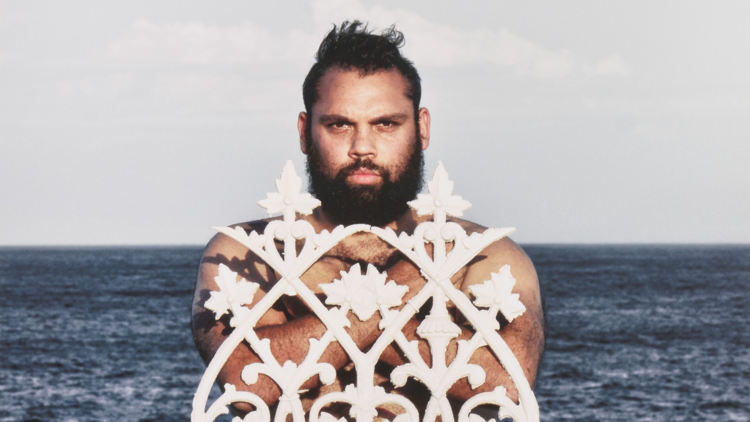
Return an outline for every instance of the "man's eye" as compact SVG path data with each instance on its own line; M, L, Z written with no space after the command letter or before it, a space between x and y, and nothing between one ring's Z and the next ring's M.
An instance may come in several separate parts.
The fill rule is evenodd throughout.
M385 127L391 127L395 126L394 122L388 121L383 121L385 122L380 122L380 126Z
M338 122L336 123L331 124L331 127L338 129L342 129L348 127L348 123Z

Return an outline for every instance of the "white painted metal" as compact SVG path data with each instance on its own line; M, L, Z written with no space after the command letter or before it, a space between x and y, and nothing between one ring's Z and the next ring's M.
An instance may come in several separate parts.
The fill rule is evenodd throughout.
M231 312L230 325L235 328L218 350L206 370L193 401L192 422L207 422L228 411L227 404L245 401L256 408L244 418L235 417L233 422L285 422L290 415L294 422L335 422L335 417L320 410L329 403L340 402L351 404L350 415L358 422L371 422L376 415L378 407L390 402L406 410L393 421L433 422L439 415L443 422L453 422L453 411L446 392L458 380L465 377L473 388L485 383L485 369L467 362L478 348L488 346L509 373L519 393L519 405L510 400L502 387L474 396L463 404L458 413L459 422L484 422L484 418L471 411L479 406L491 405L499 409L497 419L509 417L517 421L535 422L539 420L538 407L533 393L516 358L498 333L497 312L510 321L526 311L517 294L511 292L515 282L507 264L482 284L470 287L474 302L452 285L449 279L488 245L510 233L515 229L489 229L469 236L457 223L447 221L447 216L459 217L471 204L453 193L453 183L440 162L427 192L408 204L421 216L432 214L433 220L419 224L411 235L359 224L316 233L310 223L296 219L296 213L308 215L321 203L301 190L302 182L289 160L277 182L277 191L258 203L271 214L283 213L283 219L270 222L262 234L246 232L240 228L216 228L241 243L274 269L282 277L251 310L244 305L252 302L258 283L237 278L237 274L221 264L216 280L220 290L212 292L205 306L219 317ZM327 297L324 304L298 278L326 252L347 236L364 231L372 232L399 250L419 268L427 281L424 287L402 307L402 297L409 288L397 284L370 264L365 271L357 265L321 288ZM308 354L300 366L290 361L279 363L272 354L269 339L259 339L254 330L255 323L283 295L298 295L328 328L320 339L311 338ZM245 340L263 361L245 366L240 377L249 385L256 382L259 374L266 374L280 386L282 394L274 415L260 397L227 384L222 395L206 409L209 392L231 352ZM331 384L336 378L335 368L318 360L330 343L339 342L355 366L357 380L342 391L320 396L306 415L298 395L303 383L317 374L322 383ZM386 347L395 342L410 363L396 367L389 377L394 386L403 386L409 376L424 384L432 394L421 418L416 407L403 396L387 392L373 383L375 366ZM366 353L359 349L346 331L349 310L363 322L380 312L382 334ZM409 341L401 330L430 297L432 301L431 311L418 328L417 334L429 343L433 367L427 365L418 351L416 341ZM461 331L450 318L446 306L449 299L475 329L472 339L459 341L457 356L449 363L445 361L446 347ZM283 258L273 240L284 242ZM304 243L298 255L295 244L302 239ZM447 242L453 242L453 249L446 254ZM432 243L433 254L427 252L426 243Z

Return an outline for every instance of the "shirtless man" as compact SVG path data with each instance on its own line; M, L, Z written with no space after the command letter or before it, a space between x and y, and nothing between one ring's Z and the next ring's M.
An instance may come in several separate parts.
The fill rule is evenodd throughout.
M398 52L404 37L392 28L377 36L355 21L330 32L321 44L317 58L304 83L303 92L306 111L299 114L298 127L302 152L306 154L311 191L323 203L312 215L304 217L319 232L343 224L363 223L411 233L424 220L406 206L407 201L414 199L422 184L423 152L429 145L430 115L426 108L419 108L421 93L420 81L416 68ZM510 265L516 284L514 289L527 311L510 324L502 320L500 334L518 359L529 382L533 386L544 349L543 316L536 273L527 255L511 239L503 238L489 246L450 281L469 296L468 286L482 283L506 264ZM218 233L208 244L201 262L193 307L193 334L202 358L208 363L231 330L227 315L218 320L204 306L210 291L218 289L214 280L222 263L246 279L261 284L251 307L272 287L277 278L273 270L235 240ZM312 291L322 296L320 284L329 283L356 263L371 263L398 283L410 287L402 302L414 296L425 283L417 268L400 253L370 233L360 233L347 238L310 268L301 278ZM323 324L297 297L284 297L256 323L257 336L270 339L271 350L279 362L290 360L299 364L307 354L309 337L319 338L326 330ZM229 383L254 393L273 406L278 402L281 389L269 378L262 374L254 385L247 385L239 377L245 365L261 360L244 341L234 352L219 375L219 385ZM464 377L448 391L449 399L462 400L501 385L507 388L509 397L517 402L517 392L507 373L487 346L477 350L470 362L482 366L487 373L486 383L472 390ZM340 391L353 380L351 363L338 343L332 342L321 359L337 368L337 382L323 386L315 376L302 387L310 389L302 396L306 412L318 396L333 391ZM351 326L348 332L361 349L367 349L379 336L379 313L363 322L350 313ZM393 343L381 356L376 380L389 390L387 381L391 370L404 362L404 355ZM430 392L413 380L395 391L408 397L422 413ZM430 363L429 346L415 334L424 312L420 312L403 330L408 339L418 339L425 362ZM247 231L261 232L269 220L238 224ZM469 233L485 231L484 227L464 220L454 220ZM236 403L234 411L240 415L251 410L251 406ZM464 324L459 339L469 338L473 333L471 327ZM456 354L456 338L448 348L448 363ZM380 416L392 420L394 415L383 409ZM346 412L327 409L338 418Z

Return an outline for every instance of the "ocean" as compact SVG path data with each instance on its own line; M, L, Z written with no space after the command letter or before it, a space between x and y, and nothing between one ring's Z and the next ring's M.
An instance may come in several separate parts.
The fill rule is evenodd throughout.
M547 316L547 347L535 389L543 421L750 421L750 246L708 246L524 245L538 270ZM190 332L190 306L201 247L111 247L30 248L0 247L0 421L189 421L192 398L205 367L196 352Z

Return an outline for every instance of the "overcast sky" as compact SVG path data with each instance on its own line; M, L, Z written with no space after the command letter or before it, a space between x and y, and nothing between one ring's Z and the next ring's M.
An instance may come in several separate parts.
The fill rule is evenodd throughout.
M414 61L423 79L423 103L432 113L432 141L426 155L428 179L441 159L455 183L455 192L473 203L466 217L490 227L515 227L518 242L713 242L750 242L750 2L632 1L473 1L319 1L293 2L243 1L0 2L0 245L203 244L212 236L212 227L265 217L256 203L273 189L286 159L292 159L304 176L304 157L297 147L296 114L303 109L300 86L322 37L332 24L347 19L362 19L379 28L395 23L406 35L405 54Z

